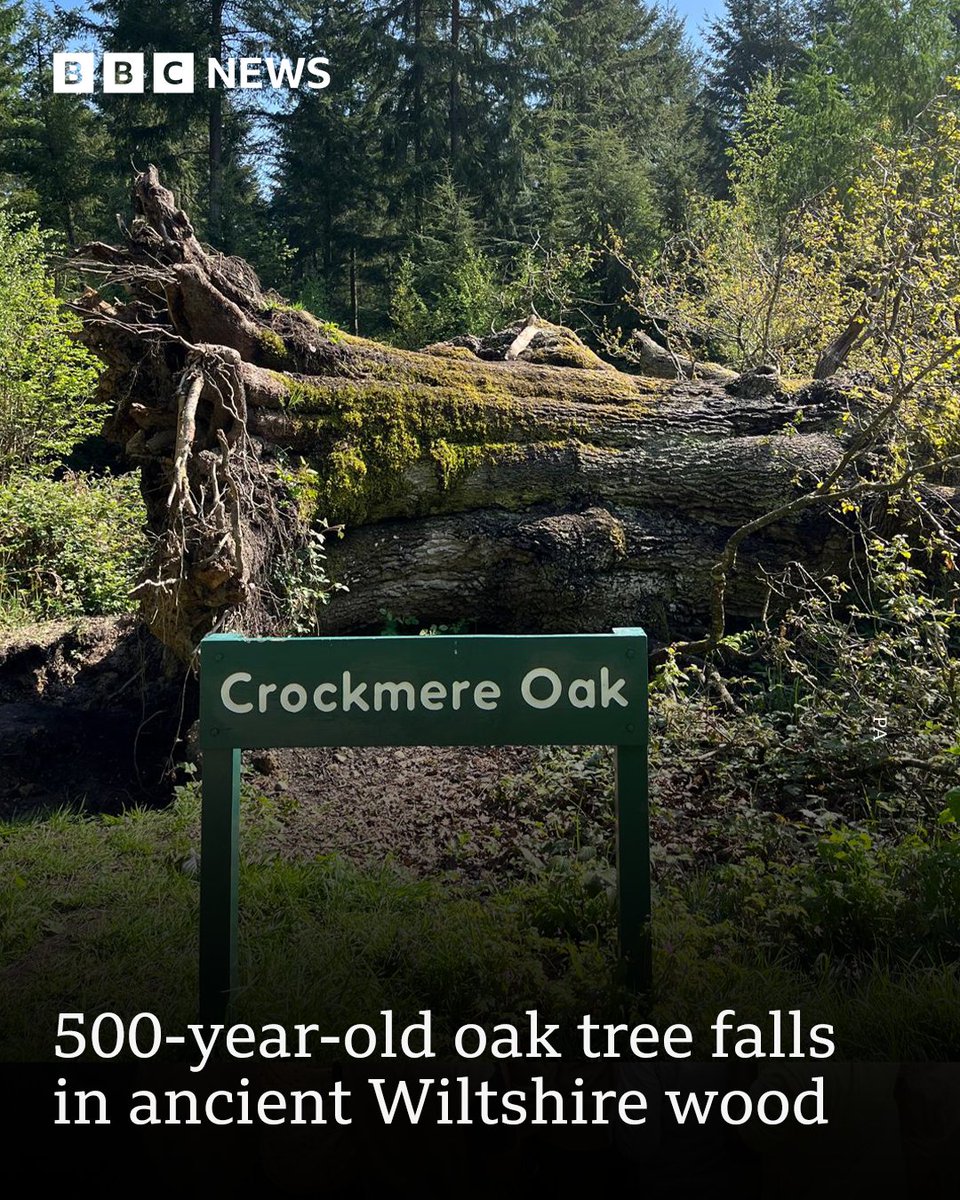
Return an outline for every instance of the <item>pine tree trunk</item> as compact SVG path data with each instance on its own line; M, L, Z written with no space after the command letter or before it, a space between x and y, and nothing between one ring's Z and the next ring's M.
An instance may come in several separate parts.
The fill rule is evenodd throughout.
M208 165L209 179L208 236L213 243L219 241L222 235L223 178L223 99L220 89L210 89L208 127L209 139ZM211 39L212 53L219 61L222 55L223 43L222 21L223 15L223 0L212 0L211 23Z
M449 95L449 140L451 169L456 170L460 149L460 131L459 120L460 98L460 41L461 21L460 0L451 0L451 32L450 37L451 59Z

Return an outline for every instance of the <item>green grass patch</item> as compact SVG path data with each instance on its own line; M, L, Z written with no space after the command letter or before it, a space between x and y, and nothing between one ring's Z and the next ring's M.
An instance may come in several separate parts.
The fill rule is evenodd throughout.
M404 1020L429 1007L440 1044L461 1023L510 1019L533 1007L570 1030L584 1012L603 1020L652 1018L664 1024L682 1020L703 1034L719 1008L735 1008L741 1019L766 1023L769 1008L802 1008L804 1020L834 1023L841 1055L871 1058L944 1058L960 1051L960 979L955 961L911 958L902 948L810 956L796 940L779 944L738 917L753 891L742 879L712 872L660 887L655 914L655 993L647 1004L619 984L615 948L616 918L601 864L570 855L518 882L495 887L413 879L391 863L362 869L333 856L289 862L267 847L283 813L245 787L243 796L240 955L241 986L232 1017L252 1024L310 1022L338 1032L389 1007ZM196 787L188 785L169 809L90 818L68 814L0 827L0 1054L6 1060L50 1059L59 1012L155 1012L169 1031L196 1019L199 801Z

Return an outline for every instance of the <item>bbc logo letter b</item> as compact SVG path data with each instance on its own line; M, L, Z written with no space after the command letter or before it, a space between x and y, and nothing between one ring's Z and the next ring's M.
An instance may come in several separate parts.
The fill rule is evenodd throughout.
M143 93L145 89L144 53L128 53L106 52L103 57L103 89L105 93Z
M53 89L55 93L92 93L94 89L94 54L90 52L58 52L53 54Z

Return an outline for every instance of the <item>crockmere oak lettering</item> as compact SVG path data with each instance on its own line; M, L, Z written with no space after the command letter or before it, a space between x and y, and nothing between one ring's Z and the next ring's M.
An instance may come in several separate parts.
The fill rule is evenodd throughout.
M272 705L295 715L311 705L320 712L331 713L341 708L343 712L397 712L403 704L409 713L419 707L426 712L440 712L448 705L455 712L471 707L485 711L495 710L502 696L501 686L493 680L429 680L419 685L409 680L389 681L358 679L346 669L336 681L279 683L275 681L259 682L247 671L235 671L223 681L220 691L222 706L231 713L267 712ZM520 696L523 703L534 709L545 710L565 702L575 709L609 708L612 704L626 709L629 703L624 693L626 678L614 679L608 666L600 667L597 678L575 678L566 685L557 672L548 667L539 666L528 671L520 682Z
M236 635L209 635L200 646L200 732L203 766L200 945L200 1008L205 1022L220 1019L237 984L237 902L240 750L253 748L397 745L611 745L616 747L617 850L620 946L625 975L632 984L645 989L650 983L650 900L647 780L647 645L643 630L626 629L607 634L539 636L474 636L245 639Z

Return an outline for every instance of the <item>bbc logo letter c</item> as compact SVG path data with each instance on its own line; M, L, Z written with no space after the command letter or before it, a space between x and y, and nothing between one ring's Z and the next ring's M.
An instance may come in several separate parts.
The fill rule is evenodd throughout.
M190 53L181 54L171 53L158 53L153 56L153 93L193 93L195 89L194 70L194 55Z

